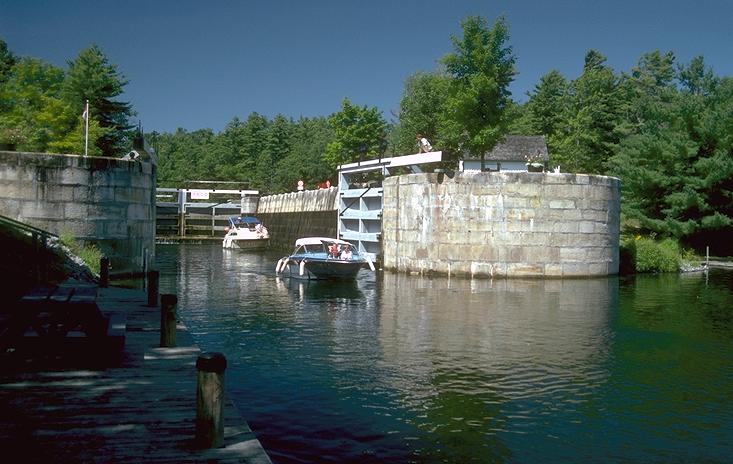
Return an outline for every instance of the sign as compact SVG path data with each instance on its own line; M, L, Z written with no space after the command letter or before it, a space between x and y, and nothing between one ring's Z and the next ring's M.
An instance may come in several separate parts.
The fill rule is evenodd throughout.
M189 190L191 197L192 200L196 199L203 200L208 200L209 198L209 190L199 190L191 189L193 190Z
M301 180L298 181L297 189L300 191L304 190L304 182Z

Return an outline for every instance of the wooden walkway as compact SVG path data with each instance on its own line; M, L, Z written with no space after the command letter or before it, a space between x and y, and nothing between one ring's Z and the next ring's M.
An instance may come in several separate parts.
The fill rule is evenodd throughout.
M160 309L146 306L147 298L145 292L117 288L99 289L98 305L105 314L126 314L127 325L124 349L116 359L105 357L101 360L86 350L63 354L51 353L21 359L3 354L0 360L0 447L4 456L15 462L74 462L163 462L168 463L209 462L270 463L270 459L231 401L226 401L224 413L224 447L203 451L195 445L196 390L197 374L195 363L200 352L183 325L177 325L177 348L159 348Z

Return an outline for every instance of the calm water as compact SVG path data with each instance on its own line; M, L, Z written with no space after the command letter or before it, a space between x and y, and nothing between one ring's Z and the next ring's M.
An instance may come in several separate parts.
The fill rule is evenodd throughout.
M433 279L362 271L357 282L340 284L306 283L276 278L273 271L279 254L225 250L213 245L157 245L162 293L178 293L180 315L203 350L223 352L228 358L227 382L229 394L276 463L315 463L412 462L416 463L519 462L733 462L733 273L714 270L706 274L556 281Z

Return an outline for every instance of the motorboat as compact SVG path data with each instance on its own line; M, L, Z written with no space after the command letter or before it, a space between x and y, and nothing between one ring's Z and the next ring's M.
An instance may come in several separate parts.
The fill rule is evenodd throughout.
M374 266L369 257L358 252L355 246L349 242L340 239L320 237L305 237L296 240L294 251L288 256L281 258L277 263L275 270L278 275L307 279L354 279L361 269L367 267L374 272Z
M258 250L263 249L269 244L269 232L258 218L250 216L234 216L229 218L229 226L225 228L226 234L223 240L223 248L235 249Z

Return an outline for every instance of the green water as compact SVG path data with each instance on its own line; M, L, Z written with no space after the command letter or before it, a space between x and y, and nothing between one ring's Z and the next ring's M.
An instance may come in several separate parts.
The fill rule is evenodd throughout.
M566 280L463 280L361 272L357 282L341 284L305 283L275 278L274 267L280 255L237 252L212 245L162 245L157 247L162 292L178 293L180 315L204 350L223 352L228 358L227 385L229 394L276 463L317 462L351 463L372 462L458 463L471 462L732 462L733 438L733 272L712 270L709 274Z

